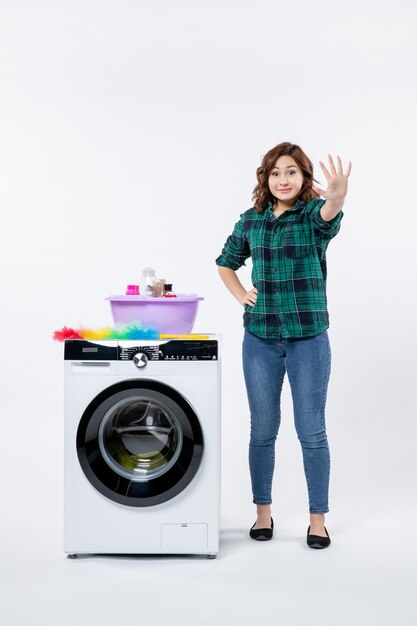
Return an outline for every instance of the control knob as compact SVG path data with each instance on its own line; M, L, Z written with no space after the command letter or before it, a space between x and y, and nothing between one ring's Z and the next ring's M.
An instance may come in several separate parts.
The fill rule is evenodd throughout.
M145 353L141 352L139 352L134 355L133 360L134 363L137 368L141 368L145 367L148 361L148 358Z

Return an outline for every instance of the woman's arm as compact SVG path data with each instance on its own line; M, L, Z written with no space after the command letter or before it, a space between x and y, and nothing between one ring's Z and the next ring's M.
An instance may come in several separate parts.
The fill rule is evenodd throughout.
M235 271L230 268L222 266L218 266L218 272L225 285L242 306L248 304L252 306L256 303L257 295L257 290L254 286L250 291L246 291L237 276Z

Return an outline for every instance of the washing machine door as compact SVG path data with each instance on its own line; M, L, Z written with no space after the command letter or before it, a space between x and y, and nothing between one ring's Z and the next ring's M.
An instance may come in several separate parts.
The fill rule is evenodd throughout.
M86 476L93 486L109 499L128 506L144 507L160 504L178 495L190 482L197 472L203 453L203 435L197 415L191 406L178 391L160 382L140 379L121 382L109 387L95 398L86 409L80 421L77 433L77 451L80 464Z

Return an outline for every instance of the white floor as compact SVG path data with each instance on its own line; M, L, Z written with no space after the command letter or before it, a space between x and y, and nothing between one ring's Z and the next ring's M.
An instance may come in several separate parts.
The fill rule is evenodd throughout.
M386 515L383 521L369 518L356 522L326 524L333 542L327 550L312 550L305 545L305 527L293 519L277 520L274 541L262 543L250 540L242 521L222 520L221 552L216 561L198 557L144 557L94 556L68 560L62 550L62 528L24 525L3 529L1 539L0 622L6 626L71 626L125 624L140 626L160 624L190 626L278 623L289 625L343 626L348 625L415 625L417 621L416 594L417 585L414 519L403 511L400 525L398 514Z

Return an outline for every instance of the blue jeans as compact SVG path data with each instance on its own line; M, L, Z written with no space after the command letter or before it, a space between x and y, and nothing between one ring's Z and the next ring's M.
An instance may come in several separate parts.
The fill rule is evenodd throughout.
M310 513L328 513L328 493L330 466L330 457L325 425L325 407L331 364L331 352L327 329L312 337L282 340L260 338L245 330L243 342L243 368L251 416L251 429L249 447L249 464L252 484L253 502L257 504L270 504L275 458L275 443L281 419L280 400L285 371L287 372L292 395L296 433L301 444L309 501Z

